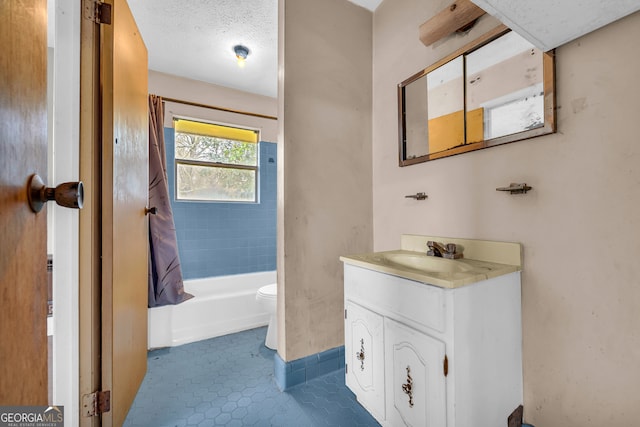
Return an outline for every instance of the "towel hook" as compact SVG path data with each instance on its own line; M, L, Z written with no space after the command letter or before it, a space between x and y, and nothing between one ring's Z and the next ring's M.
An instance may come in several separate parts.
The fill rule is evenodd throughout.
M507 187L502 187L496 188L496 191L507 191L511 193L509 194L525 194L530 190L533 188L525 183L512 183Z
M428 195L424 192L419 192L413 195L406 195L405 198L412 198L416 200L424 200L428 198Z

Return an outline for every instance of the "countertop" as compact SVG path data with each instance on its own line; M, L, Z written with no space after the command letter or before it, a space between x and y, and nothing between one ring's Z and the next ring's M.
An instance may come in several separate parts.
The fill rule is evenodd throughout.
M504 264L481 260L463 258L454 260L428 256L422 252L403 250L390 251L341 256L340 260L348 264L421 282L444 288L453 289L510 273L521 271L521 265ZM397 263L391 260L395 256L406 257L419 263L423 261L434 265L434 269L417 268Z

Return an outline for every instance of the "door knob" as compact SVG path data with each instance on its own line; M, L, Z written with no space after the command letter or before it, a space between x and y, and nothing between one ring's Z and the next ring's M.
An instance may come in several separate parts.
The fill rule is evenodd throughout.
M38 174L34 174L29 179L27 189L27 193L29 205L34 213L39 212L47 201L55 200L58 205L69 208L82 209L83 205L83 182L71 182L63 183L54 188L46 186Z

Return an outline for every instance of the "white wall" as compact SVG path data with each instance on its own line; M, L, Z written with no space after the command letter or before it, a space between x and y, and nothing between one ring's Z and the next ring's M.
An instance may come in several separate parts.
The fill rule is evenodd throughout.
M270 116L277 116L277 99L270 97L250 93L150 70L149 71L149 93L165 97L233 110ZM247 126L261 131L261 141L276 142L277 138L277 120L268 119L230 112L170 102L165 102L165 127L173 127L173 115L188 117L225 124Z
M524 396L525 420L537 426L613 426L634 425L640 416L638 393L640 381L640 264L636 259L640 252L640 178L638 132L640 58L631 47L640 37L640 14L637 13L557 49L556 76L559 133L403 168L397 167L397 83L448 54L493 26L497 21L487 16L466 36L455 36L426 48L418 39L417 26L448 5L449 1L423 2L416 0L385 0L374 13L373 144L374 249L383 250L398 248L401 233L423 234L521 242L524 248L523 294ZM526 182L534 188L529 194L513 196L494 190L511 182ZM426 201L407 200L404 195L424 191L430 196Z
M278 301L279 333L278 352L284 360L289 361L343 345L343 288L341 254L371 251L372 245L371 123L371 55L372 13L345 0L279 0L280 16L279 65L280 69L279 98L280 134L278 142Z

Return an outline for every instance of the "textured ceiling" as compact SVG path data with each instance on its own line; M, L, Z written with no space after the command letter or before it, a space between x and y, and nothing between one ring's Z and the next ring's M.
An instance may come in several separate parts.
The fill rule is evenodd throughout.
M149 69L272 97L277 96L277 8L278 0L127 0L149 52ZM243 68L238 67L233 49L236 44L244 44L251 51ZM354 3L373 11L382 0L349 0Z
M277 91L277 0L128 0L129 4L149 52L149 69L273 97ZM251 51L244 67L240 68L236 61L232 46L243 43Z

